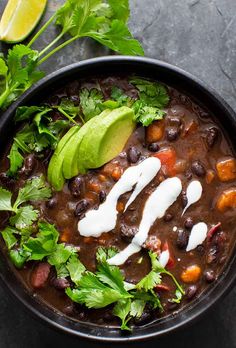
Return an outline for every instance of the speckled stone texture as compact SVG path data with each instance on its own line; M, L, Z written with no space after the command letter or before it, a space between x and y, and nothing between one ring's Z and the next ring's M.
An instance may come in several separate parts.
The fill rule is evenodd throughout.
M197 76L220 93L236 111L236 0L130 0L131 10L130 28L136 38L142 42L145 50L146 56L160 59L178 66ZM17 348L72 347L94 348L100 346L111 346L102 344L98 345L92 342L88 342L66 336L45 326L26 312L20 304L9 296L6 290L0 287L0 348ZM236 348L236 288L202 319L191 327L165 337L150 341L146 343L136 343L128 346L156 348L171 347L178 348L183 347L200 348ZM88 58L112 53L87 38L73 44L57 54L43 66L44 70L49 73L68 64ZM35 48L41 48L50 41L56 29L52 26L37 43ZM50 0L44 20L64 1L61 0ZM6 4L6 0L0 0L0 13ZM5 45L0 48L5 51L7 47ZM123 344L123 348L129 345ZM122 345L115 345L119 348Z

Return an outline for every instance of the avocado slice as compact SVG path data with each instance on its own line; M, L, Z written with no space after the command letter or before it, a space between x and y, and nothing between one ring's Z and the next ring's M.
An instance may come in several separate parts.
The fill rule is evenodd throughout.
M79 147L78 158L79 168L98 168L118 155L122 150L125 144L132 133L135 127L133 110L125 106L110 111L108 115L101 119L99 123L95 123L84 136Z
M71 137L72 137L79 131L80 127L79 126L75 126L71 128L70 128L67 133L63 136L59 142L55 151L49 163L48 170L48 180L55 189L56 191L60 191L61 190L63 186L65 181L64 177L62 173L62 168L64 156L66 148L66 146Z
M69 179L75 176L79 173L83 174L87 171L83 167L79 165L77 158L81 142L84 136L89 132L106 116L110 113L110 109L106 109L100 114L94 117L81 127L80 130L73 135L68 142L66 146L64 158L63 163L63 174L66 179Z

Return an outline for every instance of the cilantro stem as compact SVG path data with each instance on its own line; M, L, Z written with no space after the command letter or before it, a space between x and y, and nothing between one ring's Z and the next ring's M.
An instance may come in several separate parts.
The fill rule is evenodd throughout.
M160 273L163 273L169 276L170 276L178 289L184 296L185 292L181 286L173 275L173 274L165 270L164 273L163 271Z
M66 41L51 51L45 56L40 60L39 60L37 64L38 66L42 64L44 62L55 53L57 52L69 44L76 40L81 36L79 35L76 36L71 38Z
M77 125L77 122L62 109L63 108L58 107L58 111L62 113L67 119L76 125Z
M50 18L40 29L31 40L28 44L27 46L29 47L33 46L32 45L38 38L47 28L53 21L55 18L57 14L57 12L55 12Z
M40 57L45 53L53 46L63 37L64 33L63 30L54 40L39 53L39 57Z

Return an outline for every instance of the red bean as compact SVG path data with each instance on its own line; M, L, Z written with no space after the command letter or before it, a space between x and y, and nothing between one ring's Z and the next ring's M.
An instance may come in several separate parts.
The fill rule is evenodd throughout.
M41 288L45 286L49 276L50 272L51 265L46 262L40 262L34 269L32 274L31 277L31 285L35 288Z

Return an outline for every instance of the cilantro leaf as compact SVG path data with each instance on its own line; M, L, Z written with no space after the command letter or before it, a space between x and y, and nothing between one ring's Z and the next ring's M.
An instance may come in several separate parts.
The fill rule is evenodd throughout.
M12 193L9 191L1 187L0 188L0 211L14 211L12 207L11 201L12 197Z
M18 208L16 214L10 218L10 221L11 225L15 225L15 227L19 229L23 229L28 226L32 225L33 222L37 220L39 213L38 211L34 209L31 205L29 205L22 207Z
M183 296L182 292L178 289L176 289L175 294L176 297L171 300L171 302L173 302L179 304L181 301Z
M88 36L94 39L104 45L115 51L122 53L120 54L133 55L144 55L144 52L139 42L133 38L128 28L124 22L115 18L111 23L109 29L105 32L88 32L83 36Z
M131 302L130 315L133 317L140 318L143 313L144 309L146 305L146 302L144 300L140 299L135 299Z
M29 201L35 201L40 200L47 199L51 197L51 189L45 185L45 181L42 175L41 177L36 177L32 179L27 181L24 187L20 189L16 200L14 204L13 209L17 209L21 204L26 202Z
M90 90L83 88L80 93L80 103L81 107L84 117L85 122L97 115L101 113L102 109L103 97L101 92L95 88Z
M36 237L30 237L26 243L24 243L23 247L25 251L26 251L30 254L29 259L30 260L42 260L45 256L49 256L51 254L56 250L57 242L59 237L59 233L58 232L53 225L50 224L45 222L40 222L39 225L39 231Z
M17 243L17 239L14 234L19 232L15 228L8 226L7 226L1 233L4 240L8 249L8 250L12 249L15 244Z
M69 259L66 265L67 270L68 269L71 280L77 285L78 285L80 281L82 276L85 271L86 270L84 266L81 262L76 255L72 255Z
M9 158L10 162L10 167L8 171L8 174L11 176L15 174L18 170L18 169L22 167L24 160L24 159L20 152L19 151L19 147L15 141L12 146L9 154L7 157Z
M22 106L17 108L15 118L15 122L19 122L27 120L30 120L34 115L39 113L44 112L45 114L52 110L46 106Z
M158 273L152 270L152 271L149 272L145 277L141 279L137 285L137 287L139 290L143 290L142 289L147 292L148 290L152 290L155 286L161 283L161 277L160 273Z
M119 300L116 304L113 310L113 314L120 318L122 322L121 327L122 330L126 330L131 331L130 327L127 326L128 321L130 320L130 316L129 316L131 308L131 299L127 299L125 300Z
M142 123L143 126L147 126L151 124L155 120L159 120L164 118L165 112L163 109L169 102L169 97L166 88L162 85L156 82L152 82L144 79L137 78L130 81L139 91L139 99L133 104L133 108L135 113L135 121Z
M9 254L10 258L14 265L18 268L22 268L22 267L28 258L29 257L29 253L26 251L22 249L12 249Z

